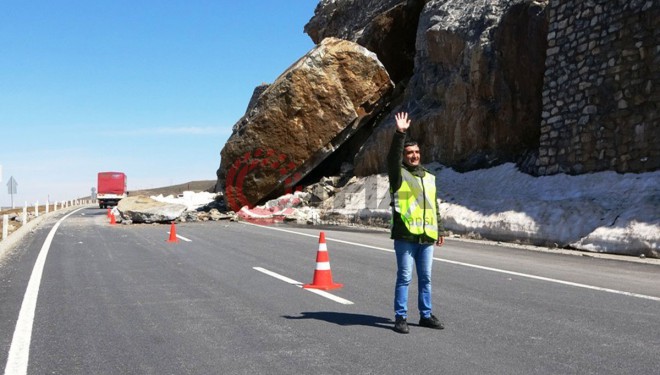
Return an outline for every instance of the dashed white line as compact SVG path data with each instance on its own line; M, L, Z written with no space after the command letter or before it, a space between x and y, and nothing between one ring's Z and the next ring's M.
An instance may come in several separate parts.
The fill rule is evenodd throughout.
M522 277L565 285L616 294L645 299L656 301L660 302L660 297L651 296L642 294L606 288L551 278L501 269L483 266L467 263L449 260L437 258L432 258L436 261L478 269ZM326 241L330 241L388 252L394 252L394 250L380 247L373 246L347 241L330 238L326 236ZM295 234L303 236L313 237L317 236L285 229L248 223L244 224L259 226L263 228Z
M253 269L268 275L285 282L301 288L303 287L303 283L297 281L269 270L265 269L261 267L253 267ZM339 297L327 292L322 290L305 288L304 290L311 292L329 299L342 304L349 305L353 304L353 302L343 298Z

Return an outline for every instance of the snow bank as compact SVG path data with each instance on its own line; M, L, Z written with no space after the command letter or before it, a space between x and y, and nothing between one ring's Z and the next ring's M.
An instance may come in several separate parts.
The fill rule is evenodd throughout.
M202 192L184 191L183 193L176 196L171 195L165 196L161 195L149 197L160 202L182 204L186 206L186 210L190 211L195 210L200 207L204 206L213 201L216 197L217 193Z
M512 242L520 242L555 247L569 247L585 251L660 257L660 171L640 174L618 174L614 172L603 172L574 176L561 174L552 176L535 177L522 173L511 163L483 170L461 173L434 163L426 166L436 175L440 202L440 212L447 230L464 234L473 233L484 238ZM365 219L376 218L385 223L391 217L388 178L384 174L352 179L331 198L323 202L319 210L301 206L300 199L305 194L299 193L278 198L261 207L241 210L239 216L246 218L278 215L295 218L300 222L317 223L324 214L333 213ZM159 201L184 204L192 211L215 200L216 194L185 192L177 197L151 197Z
M618 174L614 172L603 172L574 176L562 174L551 176L535 177L522 173L511 163L492 168L464 173L460 173L435 163L426 166L436 175L440 201L440 212L447 230L462 233L474 233L489 239L507 241L520 241L533 244L575 248L588 251L635 255L660 255L660 172L637 174ZM351 180L333 200L325 204L325 208L341 213L362 216L366 214L383 215L389 211L388 177L384 174Z

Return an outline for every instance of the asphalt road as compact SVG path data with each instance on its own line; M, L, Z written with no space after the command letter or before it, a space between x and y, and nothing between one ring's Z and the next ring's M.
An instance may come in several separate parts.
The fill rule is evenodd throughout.
M447 327L439 331L416 326L416 281L410 291L411 333L405 336L392 331L392 308L395 261L388 233L334 228L279 226L258 226L234 222L186 223L176 225L177 234L185 238L176 243L167 242L170 225L109 225L105 210L84 207L62 221L63 213L48 219L0 259L0 361L7 373L56 374L386 374L417 373L458 374L657 374L660 364L660 266L592 257L556 254L449 239L444 247L436 249L433 286L434 312ZM345 287L330 291L328 296L315 294L295 283L311 283L315 271L319 231L325 231L333 279Z

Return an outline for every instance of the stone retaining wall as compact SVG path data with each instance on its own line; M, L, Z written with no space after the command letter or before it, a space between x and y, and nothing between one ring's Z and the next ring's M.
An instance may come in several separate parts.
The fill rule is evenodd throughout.
M540 175L549 175L558 173L579 174L605 170L613 170L621 173L654 171L660 168L660 129L658 111L660 100L660 28L657 23L660 18L660 2L651 0L549 0L549 17L548 45L543 93L543 106L539 152L534 173Z

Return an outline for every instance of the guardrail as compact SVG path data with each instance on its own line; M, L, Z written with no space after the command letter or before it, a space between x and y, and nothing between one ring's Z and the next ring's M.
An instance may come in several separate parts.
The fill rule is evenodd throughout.
M0 214L2 214L1 228L2 234L0 241L4 241L14 232L31 221L37 218L41 215L46 214L70 207L90 204L94 204L95 200L70 200L66 201L58 201L51 203L47 202L41 206L38 201L31 205L26 202L22 209L10 209L0 210ZM11 224L9 218L13 217Z

